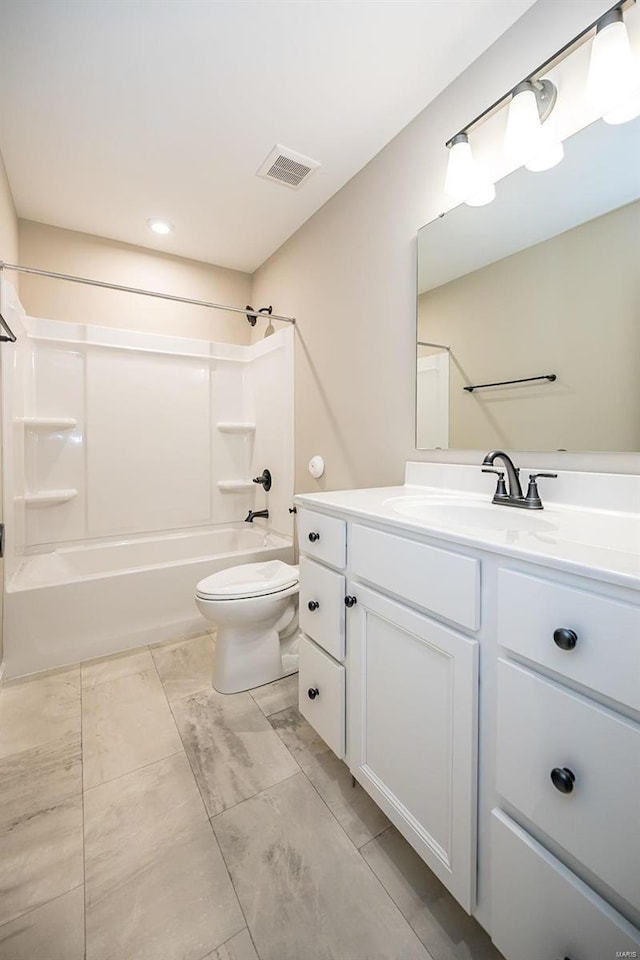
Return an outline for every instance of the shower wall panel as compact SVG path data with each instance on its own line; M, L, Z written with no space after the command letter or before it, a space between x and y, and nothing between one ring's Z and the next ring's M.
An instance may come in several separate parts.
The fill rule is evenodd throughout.
M293 494L293 329L287 329L251 346L214 343L25 317L17 344L3 346L3 371L5 492L9 575L17 568L23 555L55 550L57 546L242 521L249 510L269 506L270 520L254 524L290 536L294 527L289 512ZM268 466L275 480L269 495L250 481Z
M203 524L211 520L210 367L208 357L201 360L98 348L89 351L86 359L87 435L87 523L89 536L105 536L128 531L151 531Z

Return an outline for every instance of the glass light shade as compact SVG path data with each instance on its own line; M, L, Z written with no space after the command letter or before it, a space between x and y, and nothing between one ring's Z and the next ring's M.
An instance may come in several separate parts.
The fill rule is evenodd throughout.
M514 95L511 100L509 105L505 143L505 151L510 160L520 165L525 164L536 152L539 147L541 129L541 125L535 92L531 89L524 89Z
M541 125L540 136L535 151L525 165L530 172L539 172L550 169L562 161L564 154L564 147L557 135L553 117Z
M604 121L613 125L624 123L636 118L640 115L640 64L636 63L634 67L635 78L633 84L634 88L628 97L617 106L603 115Z
M479 163L475 165L478 181L477 186L477 190L465 200L465 204L471 206L476 207L485 205L493 201L496 196L496 191L495 186L490 177L488 169L484 164Z
M460 137L449 149L449 157L444 189L446 194L455 200L464 201L470 196L477 192L482 185L479 180L478 173L471 147L465 135L461 135L465 138Z
M613 113L631 97L637 84L637 69L634 63L626 27L622 19L618 19L598 30L592 44L587 85L587 100L600 116Z

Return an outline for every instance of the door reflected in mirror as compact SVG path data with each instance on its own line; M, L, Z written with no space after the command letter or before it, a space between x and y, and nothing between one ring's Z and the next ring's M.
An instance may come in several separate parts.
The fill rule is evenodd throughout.
M480 209L462 205L423 227L418 234L417 357L416 374L416 446L421 449L509 449L539 451L639 451L640 442L640 119L620 126L595 123L565 141L565 159L559 166L539 174L520 169L498 183L495 202Z

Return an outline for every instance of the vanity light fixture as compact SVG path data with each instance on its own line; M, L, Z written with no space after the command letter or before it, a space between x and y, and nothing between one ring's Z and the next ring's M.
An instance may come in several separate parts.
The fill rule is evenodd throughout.
M159 235L166 235L174 231L174 225L168 220L160 218L149 218L146 222L151 231Z
M557 97L557 90L554 84L544 76L586 42L593 39L587 89L588 98L607 123L623 123L640 115L640 64L634 61L623 16L624 11L635 4L637 0L622 0L579 34L513 88L475 118L445 144L450 151L444 191L450 198L478 207L495 198L495 187L486 171L474 161L469 135L473 129L509 104L505 145L505 152L512 161L534 172L549 170L564 158L564 149L551 116Z
M598 112L606 122L616 124L625 122L640 114L640 65L634 61L621 7L617 7L604 15L597 24L595 37L592 44L587 85L587 96L590 103Z

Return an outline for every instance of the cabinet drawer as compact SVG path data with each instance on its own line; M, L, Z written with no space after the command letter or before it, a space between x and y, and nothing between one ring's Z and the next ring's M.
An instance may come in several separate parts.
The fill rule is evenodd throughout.
M640 710L640 607L512 571L502 570L499 575L498 634L499 643L521 655L624 704ZM562 628L573 631L577 638L572 649L561 649L554 640L554 631Z
M480 564L478 560L363 526L352 525L350 537L350 567L353 574L398 596L472 630L479 629L479 606Z
M299 604L299 617L301 630L315 641L337 660L343 660L345 653L345 577L303 556L300 561Z
M339 758L345 757L345 668L337 663L306 637L301 636L299 640L299 706L300 712Z
M299 512L298 523L299 551L303 553L339 568L344 568L346 560L346 524L342 519L303 509Z
M620 956L637 956L640 948L640 933L554 857L500 811L494 810L492 814L492 908L491 933L493 941L507 960L533 960L571 958L578 960L603 960Z
M640 726L556 684L504 660L498 660L497 766L497 789L504 797L555 841L636 908L640 908L640 807L638 803L640 780ZM551 772L558 770L568 792L562 792L552 783Z

